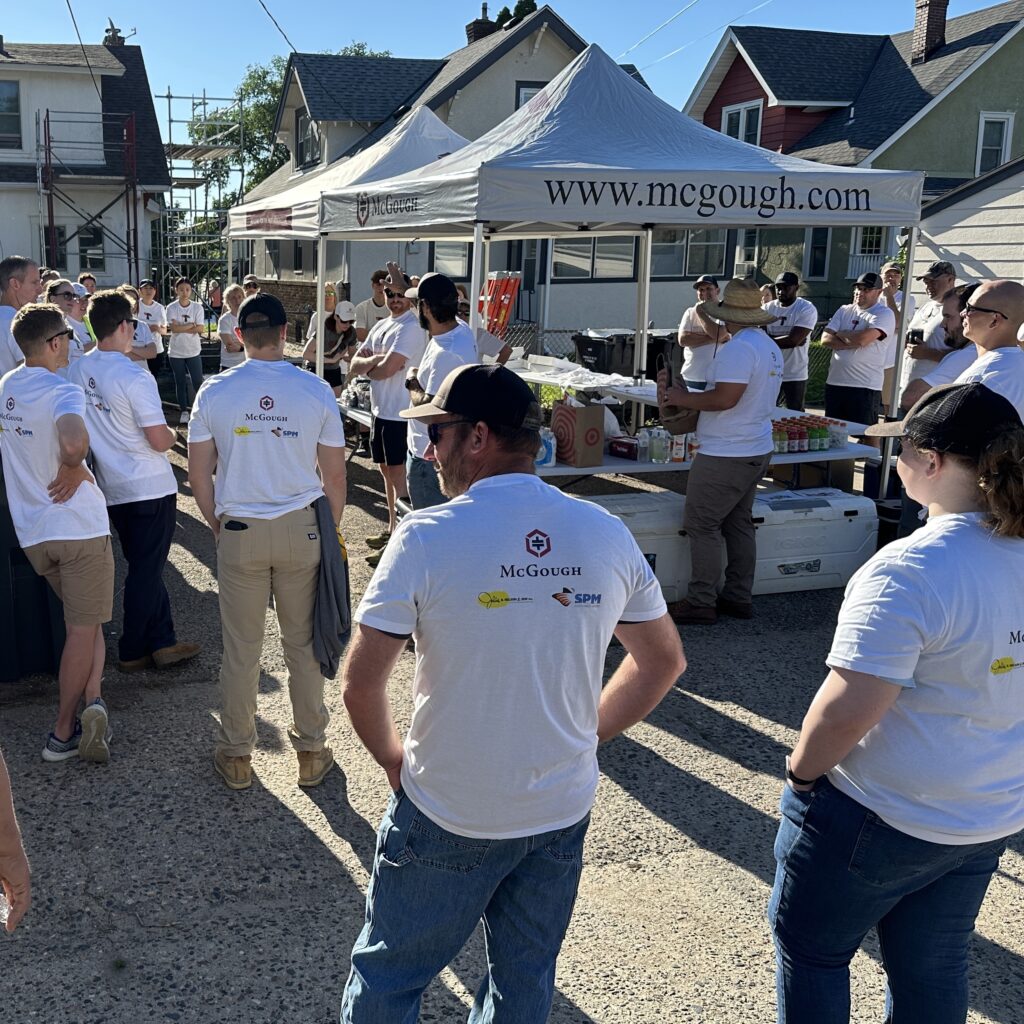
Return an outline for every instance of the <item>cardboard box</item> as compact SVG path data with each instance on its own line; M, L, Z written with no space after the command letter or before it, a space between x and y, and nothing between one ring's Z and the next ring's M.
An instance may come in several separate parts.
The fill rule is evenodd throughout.
M578 467L599 466L604 460L604 405L576 407L559 400L553 406L551 418L551 428L557 439L557 458L559 462Z

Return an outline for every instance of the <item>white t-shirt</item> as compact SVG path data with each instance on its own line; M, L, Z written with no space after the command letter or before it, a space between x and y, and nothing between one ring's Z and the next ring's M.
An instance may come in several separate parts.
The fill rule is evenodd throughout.
M922 330L924 339L923 344L928 348L945 352L950 350L946 344L946 332L942 322L942 302L937 300L929 300L918 309L909 323L907 330ZM935 360L925 360L910 358L909 353L905 353L901 373L901 391L912 381L927 375L936 365Z
M164 347L161 336L152 330L146 322L137 318L137 325L133 337L132 346L135 348L145 348L152 344L156 345L156 355L160 355L164 351Z
M959 350L952 350L931 370L922 379L931 388L955 382L963 373L973 365L977 358L977 350L973 344L969 343Z
M371 297L356 305L356 313L355 328L369 331L379 321L390 317L390 310L386 301L381 306L377 306Z
M1024 351L1014 345L991 350L978 357L957 379L956 383L981 382L1013 404L1024 422Z
M886 366L887 370L895 365L897 349L899 341L898 334L899 314L893 313L898 328L893 334L886 338ZM906 299L908 306L907 321L908 327L915 314L916 306L916 300L910 294ZM895 293L894 300L898 308L902 309L904 294L901 289ZM883 297L879 300L883 304L888 305Z
M698 381L707 381L708 368L715 354L716 347L721 348L720 344L711 343L706 345L696 347L684 346L684 361L681 375L685 380ZM696 312L696 304L683 312L679 328L683 333L707 334L702 323L698 318ZM712 319L715 324L721 321Z
M343 448L346 442L335 395L326 381L285 361L248 360L206 380L198 391L189 425L189 443L214 440L218 455L215 480L215 515L231 515L245 518L272 519L309 505L324 493L317 471L317 445Z
M119 352L106 352L95 349L71 367L70 380L84 390L86 397L86 420L97 480L109 506L162 497L176 492L177 486L173 471L166 455L151 449L142 428L166 424L155 379L144 365Z
M62 415L73 414L85 418L85 396L81 388L42 368L22 365L0 379L0 442L2 447L3 467L11 515L20 545L24 548L47 541L88 539L108 535L110 531L104 497L98 486L92 482L83 482L70 500L64 503L54 503L47 492L48 486L57 475L61 464L56 423Z
M855 332L872 328L882 331L882 337L863 347L832 352L827 381L831 385L863 388L876 391L882 391L886 357L886 340L896 332L895 316L885 304L881 302L866 310L853 303L840 307L829 321L826 330L846 332Z
M192 300L184 307L176 300L166 307L166 324L198 324L202 327L205 323L205 312L202 303ZM201 335L186 333L173 333L168 336L168 357L185 358L201 355Z
M229 351L221 339L220 358L220 365L226 368L237 365L245 361L246 357L244 349L236 352ZM225 311L219 318L217 328L219 334L228 334L235 337L234 331L238 324L238 317L229 311Z
M771 418L776 406L783 370L782 352L763 330L748 326L736 333L728 343L719 347L717 355L708 368L708 391L720 383L743 383L747 385L738 403L730 409L719 411L702 411L697 422L697 437L702 454L723 457L750 457L764 454L773 450Z
M8 305L0 305L0 376L5 374L24 361L24 354L14 339L11 329L12 322L18 311Z
M812 333L817 323L818 315L816 307L808 300L799 297L789 306L785 306L778 300L771 300L764 307L768 313L777 317L776 321L767 325L766 329L771 337L785 337L795 328L806 328ZM782 349L783 363L783 381L804 381L808 379L808 350L810 333L806 341L798 347Z
M1014 833L1024 826L1024 602L1024 541L997 537L982 525L980 513L937 515L910 536L889 544L858 570L847 586L828 665L877 676L903 687L885 716L828 775L838 788L902 832L935 844L961 845L989 841Z
M146 304L140 301L139 306L138 318L152 327L166 325L166 311L164 306L160 303L155 301L150 304Z
M408 407L410 395L405 387L406 372L409 367L417 365L425 349L427 336L419 323L417 314L410 310L396 318L390 317L375 324L363 346L367 354L386 355L396 352L405 357L405 367L385 380L370 380L371 412L375 418L401 422L400 411Z
M531 835L573 825L591 810L598 779L596 727L605 653L617 622L647 622L664 615L667 608L652 570L623 523L599 507L563 493L527 474L506 474L477 481L462 497L403 517L357 609L355 620L377 630L415 636L417 656L411 725L406 740L401 779L404 792L427 817L455 834L500 839Z
M419 364L417 377L426 395L434 395L448 374L459 366L476 363L478 358L475 338L470 328L463 323L457 323L455 329L429 339ZM423 459L429 442L426 425L421 420L409 420L408 445L414 455Z
M56 373L63 378L68 380L72 379L70 373L71 367L80 359L86 355L86 345L93 345L92 340L84 323L66 315L66 320L75 333L68 340L68 366L59 368Z

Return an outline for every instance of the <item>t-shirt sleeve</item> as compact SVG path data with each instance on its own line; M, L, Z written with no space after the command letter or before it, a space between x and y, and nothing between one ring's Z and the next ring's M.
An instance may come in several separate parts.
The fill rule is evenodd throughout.
M85 395L83 390L78 384L68 382L55 386L53 394L53 417L55 422L61 416L70 414L81 416L84 420L85 412Z
M808 302L806 305L801 305L794 319L792 327L800 327L810 329L812 332L817 323L818 317L816 308Z
M196 443L214 439L210 419L211 411L208 385L203 383L196 394L189 422L188 443Z
M683 312L680 324L680 330L686 333L702 333L702 329L699 324L695 324L695 316L693 307L689 307Z
M666 613L667 607L661 588L649 563L642 553L631 535L625 530L631 549L631 568L633 576L632 591L620 616L620 621L624 623L637 623L651 621L660 617Z
M955 382L961 374L968 370L976 359L976 348L970 343L966 348L951 352L940 361L935 368L921 379L930 387L935 387Z
M129 396L136 424L141 429L154 426L167 425L155 379L147 370L143 370L132 383L129 390Z
M884 557L884 553L867 563L850 581L840 612L831 650L826 660L829 667L842 668L877 676L887 681L905 686L914 686L913 675L922 652L928 644L930 636L939 636L944 630L945 614L920 568Z
M369 330L372 325L369 314L369 310L366 302L362 302L356 308L356 328Z
M714 377L716 383L749 383L754 369L754 356L749 346L742 340L734 339L719 347L715 358Z
M322 399L324 406L324 413L318 443L329 447L344 448L346 444L343 423L333 390L326 382L322 381L324 393Z
M882 339L892 336L895 332L895 317L892 311L886 307L882 308L877 307L861 314L862 325L859 329L874 328L882 333Z
M843 330L844 316L844 310L841 308L832 315L824 330L835 332Z
M436 394L437 390L450 372L472 360L464 359L461 353L441 349L429 371L427 379L420 382L429 396Z
M427 574L425 552L411 522L405 522L400 525L385 549L379 565L373 575L354 616L356 622L384 632L406 635L414 632L418 619L418 610L425 597Z
M389 349L388 355L396 352L408 360L415 357L423 348L423 330L417 323L409 322L399 325Z
M234 334L234 316L230 313L224 313L219 317L217 328L219 334Z
M148 324L144 321L138 321L137 328L132 343L133 347L144 348L153 343L153 335Z

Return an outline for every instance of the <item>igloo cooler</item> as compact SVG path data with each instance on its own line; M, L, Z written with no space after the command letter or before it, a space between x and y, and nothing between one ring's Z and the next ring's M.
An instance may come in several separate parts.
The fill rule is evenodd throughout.
M751 514L756 528L757 564L753 589L754 595L844 587L853 573L876 551L878 523L874 501L832 488L793 491L773 489L770 484L760 488ZM689 541L681 534L686 496L664 491L588 497L624 521L653 568L668 602L685 597L690 574Z

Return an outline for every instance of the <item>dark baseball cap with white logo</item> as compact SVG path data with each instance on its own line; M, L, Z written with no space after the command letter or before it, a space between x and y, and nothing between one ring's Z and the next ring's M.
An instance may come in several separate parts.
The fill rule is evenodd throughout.
M243 331L254 328L275 327L287 325L287 316L284 306L277 297L267 293L259 293L244 300L239 308L238 319L239 329Z

